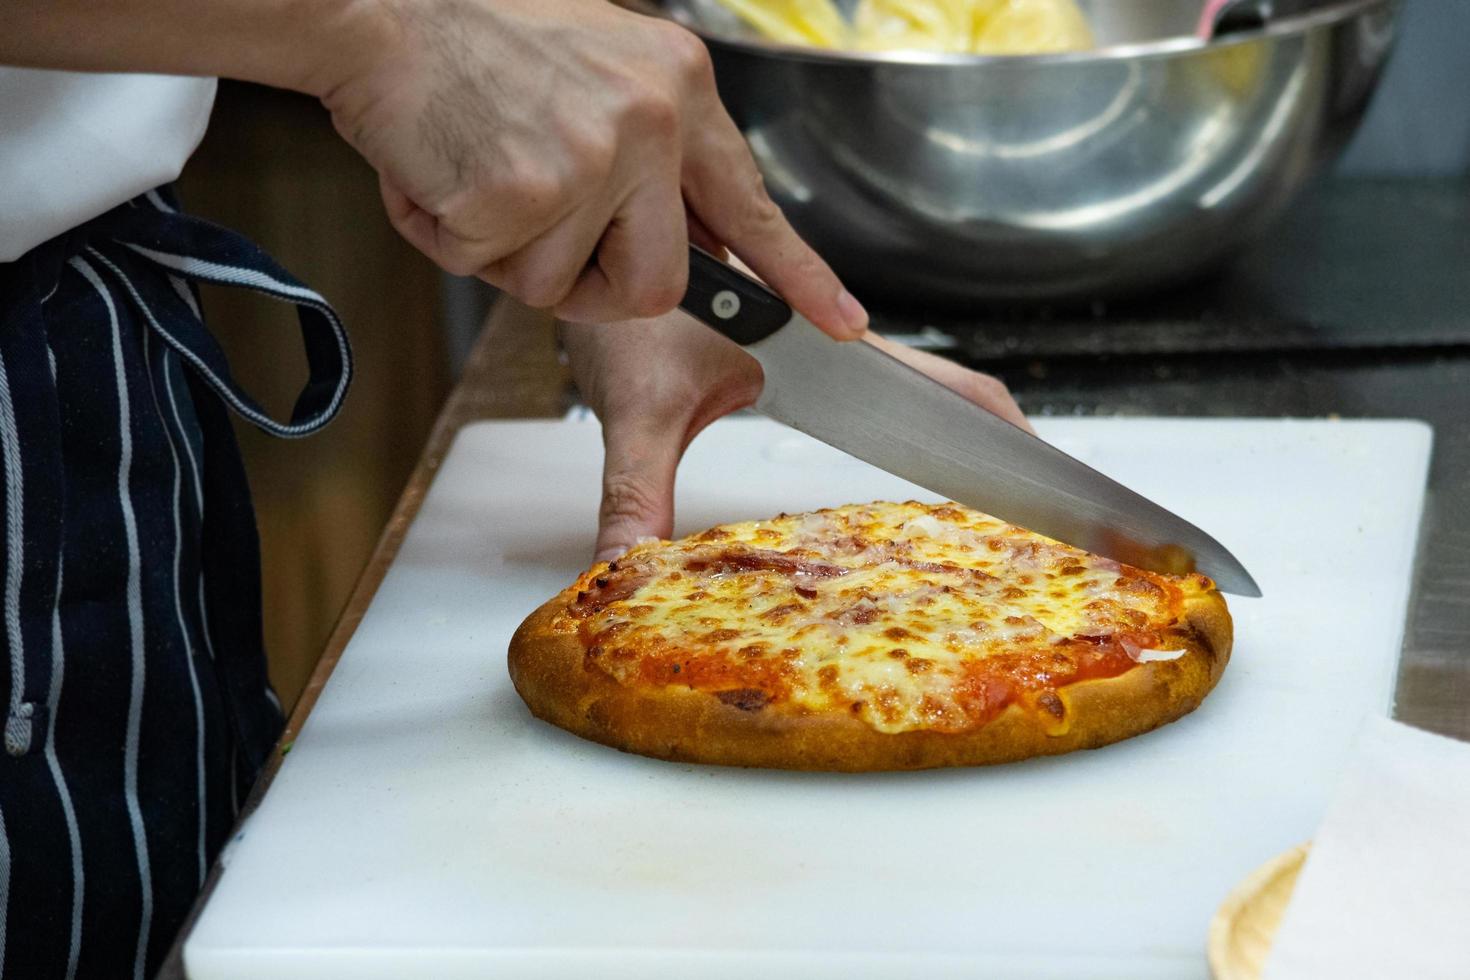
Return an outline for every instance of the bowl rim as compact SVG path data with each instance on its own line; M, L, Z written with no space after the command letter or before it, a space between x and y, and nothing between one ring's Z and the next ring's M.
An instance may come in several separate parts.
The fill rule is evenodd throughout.
M671 11L660 2L660 14L697 34L704 42L761 56L773 56L791 60L855 66L1020 67L1055 64L1083 64L1162 57L1229 48L1256 41L1290 37L1355 18L1377 8L1388 8L1395 12L1403 0L1344 0L1269 23L1264 28L1237 32L1218 40L1189 35L1116 45L1091 50L1022 55L989 55L905 50L876 52L826 49L742 37L709 30L680 11Z

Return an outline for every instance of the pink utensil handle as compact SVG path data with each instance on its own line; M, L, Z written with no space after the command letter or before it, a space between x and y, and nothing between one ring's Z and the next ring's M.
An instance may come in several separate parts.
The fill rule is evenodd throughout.
M1196 29L1196 35L1203 39L1208 40L1213 36L1216 20L1222 10L1231 4L1234 0L1206 0L1202 8L1200 17Z

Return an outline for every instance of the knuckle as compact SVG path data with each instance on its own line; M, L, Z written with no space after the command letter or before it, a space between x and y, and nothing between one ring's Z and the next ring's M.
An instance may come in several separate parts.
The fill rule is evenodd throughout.
M618 117L624 126L635 133L640 140L653 139L667 139L678 135L682 124L682 109L676 87L662 85L645 78L628 78L618 101Z
M655 518L660 510L658 495L647 479L632 471L611 472L604 478L602 497L599 514L601 522L605 525L623 525L645 523Z
M973 373L968 378L968 393L977 400L987 402L994 402L1009 397L1008 387L1001 380L989 374Z
M618 149L616 136L606 129L600 127L595 130L584 132L578 142L580 179L603 179L614 170Z
M507 291L514 297L533 309L544 310L556 306L564 297L551 287L538 284Z
M529 306L540 309L553 307L565 299L571 288L571 278L563 271L540 264L517 262L503 267L498 285L514 297Z
M662 21L652 26L659 32L658 44L680 76L687 81L708 79L713 82L712 62L707 47L694 33L672 22Z
M769 232L784 226L785 222L783 212L766 191L763 182L757 174L752 182L750 192L746 197L741 218L742 226L748 231L754 233Z
M667 140L677 137L682 127L681 109L676 99L666 92L651 92L641 101L639 115L640 130L645 137Z
M599 121L589 125L584 119L562 125L559 133L560 141L567 150L567 169L570 173L565 181L558 181L562 185L582 185L589 181L601 181L612 171L617 157L619 141L614 127Z
M531 277L523 280L517 288L508 290L518 299L527 305L537 309L550 309L563 301L569 292L568 288L552 279Z
M485 267L485 263L479 258L463 248L452 247L443 251L436 258L437 264L448 273L455 276L469 276L477 274Z
M504 200L514 201L518 211L536 213L553 210L566 192L564 180L551 168L536 161L508 165L506 172L501 177L494 196Z
M660 277L630 284L625 291L625 304L633 316L640 318L650 318L659 316L672 310L683 297L684 285L676 278Z

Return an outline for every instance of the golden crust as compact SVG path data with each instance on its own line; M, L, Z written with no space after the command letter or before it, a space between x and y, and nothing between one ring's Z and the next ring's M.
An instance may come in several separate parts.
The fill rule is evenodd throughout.
M1172 648L1187 651L1178 659L1144 662L1113 678L1083 681L1059 689L1065 715L1059 723L1017 703L980 728L957 733L916 730L884 734L855 717L837 713L804 713L784 704L748 709L725 703L711 693L692 689L626 687L586 660L582 643L563 615L576 598L575 586L548 601L522 624L511 641L508 658L512 682L535 716L583 737L630 752L676 761L806 770L872 771L987 765L1102 746L1152 730L1194 710L1222 676L1232 646L1232 622L1222 598L1214 591L1186 595L1183 625L1168 637Z

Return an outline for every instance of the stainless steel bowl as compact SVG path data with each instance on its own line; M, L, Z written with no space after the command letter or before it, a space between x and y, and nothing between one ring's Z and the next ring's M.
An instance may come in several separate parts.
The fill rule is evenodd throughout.
M712 51L722 97L748 139L773 194L798 229L820 250L860 296L912 303L1047 300L1114 295L1180 280L1218 262L1277 217L1306 180L1340 149L1362 116L1391 45L1397 0L1318 1L1264 29L1206 43L1192 37L1200 0L1082 0L1101 47L1086 53L1020 57L828 52L760 41L713 0L664 0L664 11L702 34Z

